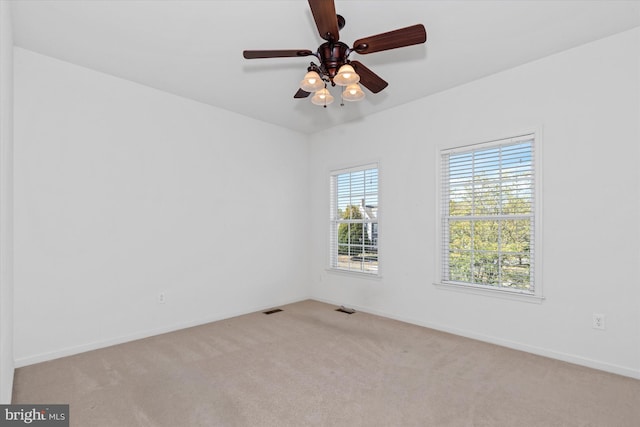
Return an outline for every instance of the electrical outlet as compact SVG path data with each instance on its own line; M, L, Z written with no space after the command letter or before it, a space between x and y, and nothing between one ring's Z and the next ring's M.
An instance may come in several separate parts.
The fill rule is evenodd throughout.
M592 327L595 329L605 330L605 315L603 314L593 313L592 322Z
M164 304L166 299L165 297L165 293L163 292L159 292L157 300L158 304Z

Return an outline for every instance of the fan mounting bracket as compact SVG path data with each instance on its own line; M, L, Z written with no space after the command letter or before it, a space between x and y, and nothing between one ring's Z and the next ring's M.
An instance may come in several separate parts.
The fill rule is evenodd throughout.
M354 46L353 50L357 52L362 51L367 49L369 45L366 43L361 43L356 46Z

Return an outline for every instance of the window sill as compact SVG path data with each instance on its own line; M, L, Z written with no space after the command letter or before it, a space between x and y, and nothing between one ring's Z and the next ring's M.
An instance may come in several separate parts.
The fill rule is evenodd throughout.
M525 302L541 304L545 298L539 295L529 294L502 289L493 289L481 286L467 285L452 283L433 283L437 288L442 290L472 294L498 298Z
M357 271L342 269L338 269L329 267L325 269L328 273L357 278L364 279L380 280L382 277L379 272L375 273L369 273Z

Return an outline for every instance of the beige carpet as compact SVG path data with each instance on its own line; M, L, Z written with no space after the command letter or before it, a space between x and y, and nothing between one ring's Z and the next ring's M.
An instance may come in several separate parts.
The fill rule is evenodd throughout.
M335 307L311 300L281 307L284 311L269 315L256 313L18 369L15 376L13 403L69 403L71 426L441 426L611 426L640 426L640 381L635 380L443 333L359 312L350 315L335 311Z

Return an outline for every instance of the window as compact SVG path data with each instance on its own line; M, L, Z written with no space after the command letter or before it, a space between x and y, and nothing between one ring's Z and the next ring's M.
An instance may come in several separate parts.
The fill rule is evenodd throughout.
M442 284L506 291L537 296L534 275L536 214L535 136L531 134L497 141L441 151L442 189L441 193L442 261Z
M378 274L378 185L378 168L376 164L332 172L330 178L330 268L334 269L372 274Z

